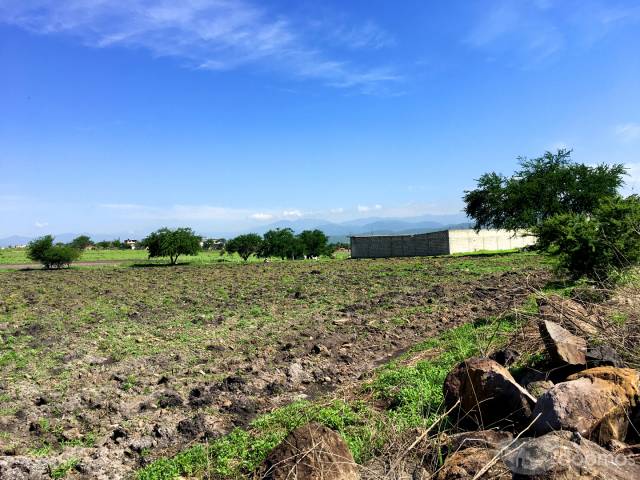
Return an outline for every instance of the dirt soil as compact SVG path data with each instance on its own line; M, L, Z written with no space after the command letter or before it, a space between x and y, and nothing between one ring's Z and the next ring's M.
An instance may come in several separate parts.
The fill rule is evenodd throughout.
M275 263L81 270L0 272L0 462L31 462L33 472L40 468L45 479L52 475L50 466L72 459L80 463L67 478L125 478L153 459L179 451L192 442L216 437L248 423L254 416L297 399L313 397L357 381L377 366L426 338L463 323L500 314L523 302L534 288L542 287L550 278L549 268L534 254L475 257Z

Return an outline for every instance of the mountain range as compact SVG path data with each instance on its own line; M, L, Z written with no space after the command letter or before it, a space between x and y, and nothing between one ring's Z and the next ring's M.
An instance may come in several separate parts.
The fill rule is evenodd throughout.
M453 214L451 215L425 215L413 217L394 218L384 217L372 217L362 218L341 222L332 222L322 219L305 218L296 220L285 220L261 225L251 229L250 232L262 234L269 230L279 228L291 228L296 234L304 230L320 229L329 237L331 242L347 242L349 235L377 235L400 234L413 234L452 228L470 228L472 224L468 220L463 214ZM88 235L95 241L108 240L116 238L126 239L128 234L93 234L83 232L79 233L63 233L55 235L56 241L68 242L79 235L84 234ZM14 235L0 239L0 247L23 245L29 242L33 238L24 236ZM250 233L248 231L230 232L224 234L211 232L197 232L207 237L223 237L230 238L242 233Z

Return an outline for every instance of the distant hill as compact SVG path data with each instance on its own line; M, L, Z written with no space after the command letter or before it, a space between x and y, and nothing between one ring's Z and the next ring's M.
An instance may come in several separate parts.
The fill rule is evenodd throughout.
M289 221L285 220L259 226L243 232L230 232L222 233L200 232L207 236L217 238L221 237L230 238L239 234L252 232L262 234L269 230L280 228L290 228L297 233L306 230L320 229L329 237L331 242L347 242L350 235L378 235L423 233L452 228L470 228L471 224L463 213L453 215L426 215L413 217L395 218L371 217L363 218L342 222L332 222L322 219L315 219L307 218ZM63 233L54 235L57 242L68 242L82 234L89 235L94 241L109 240L116 238L126 239L128 234L92 234L83 232L81 233ZM17 236L12 236L0 239L0 247L23 245L30 241L33 237Z

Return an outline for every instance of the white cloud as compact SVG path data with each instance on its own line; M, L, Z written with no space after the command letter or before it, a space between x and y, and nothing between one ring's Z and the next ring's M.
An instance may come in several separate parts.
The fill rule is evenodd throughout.
M35 227L38 228L44 228L48 226L49 224L48 222L44 222L36 221L34 224Z
M357 207L357 211L362 213L367 212L374 210L382 210L382 205L378 204L376 204L372 206L364 205L358 205Z
M340 207L336 208L334 208L330 209L330 213L335 214L339 214L344 212L345 210L344 208Z
M273 219L273 215L268 213L255 213L249 216L251 217L249 218L261 221L269 220Z
M2 0L0 4L0 22L14 25L41 34L65 34L79 38L87 45L98 48L115 47L142 48L157 56L168 56L183 59L192 67L218 71L234 69L246 65L256 65L285 72L295 77L316 79L335 87L359 89L364 92L371 92L389 83L398 81L401 77L386 67L360 67L356 64L331 58L324 47L326 38L309 39L304 29L292 18L272 14L262 5L240 0L191 0L187 1L161 0L150 2L146 0ZM343 40L359 48L377 48L390 42L381 29L373 24L366 23L343 32Z
M623 141L628 142L634 141L640 139L640 123L629 123L625 124L620 124L615 127L615 135Z
M287 218L299 218L303 216L303 214L300 210L294 209L296 210L286 210L282 212L282 215Z

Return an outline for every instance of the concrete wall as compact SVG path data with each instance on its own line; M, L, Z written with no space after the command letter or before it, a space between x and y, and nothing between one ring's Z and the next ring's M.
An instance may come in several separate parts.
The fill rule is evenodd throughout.
M445 255L455 253L465 253L483 250L506 250L524 247L535 243L535 238L521 232L515 233L503 230L482 230L476 233L472 228L462 230L452 230L412 235L356 236L351 236L351 258L378 258L420 256Z
M507 250L529 246L534 244L536 240L534 236L528 235L524 231L515 232L504 230L481 230L478 232L472 229L465 229L463 230L449 230L449 253L465 253L483 250Z
M433 233L410 235L366 236L351 236L351 258L378 258L397 257L420 256L441 255L449 253L449 239L447 231L433 232Z

